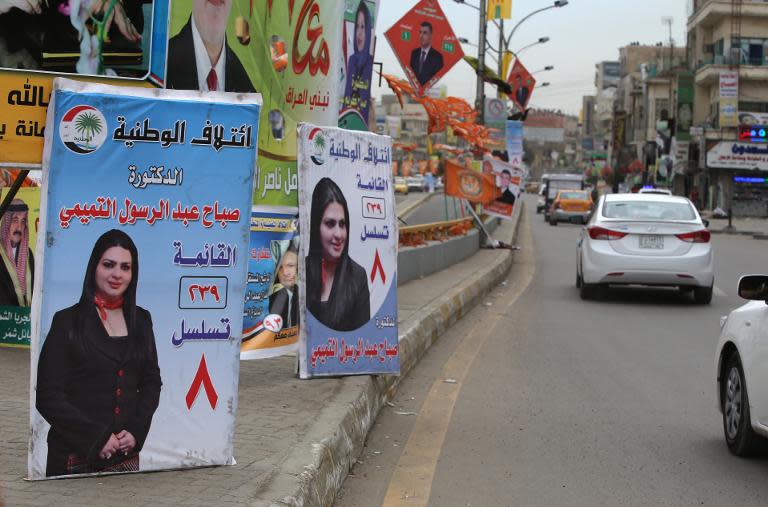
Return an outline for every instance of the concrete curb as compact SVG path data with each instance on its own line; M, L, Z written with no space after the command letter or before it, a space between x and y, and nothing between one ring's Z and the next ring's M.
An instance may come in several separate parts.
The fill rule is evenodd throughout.
M501 282L512 266L513 252L507 250L488 266L480 266L474 275L424 308L420 315L400 324L400 344L401 376L372 376L348 377L340 380L333 403L325 408L311 430L295 447L291 455L282 463L281 472L276 473L266 491L261 491L258 497L277 498L271 505L281 507L331 506L349 471L360 455L367 435L383 405L395 392L399 383L419 361L431 346L451 325L470 311L482 297ZM512 238L502 238L511 244L515 243L523 210L521 206L516 208L512 225ZM307 465L307 447L311 447L312 461ZM291 490L289 496L280 496Z
M763 232L740 230L732 231L720 230L714 229L716 230L710 230L710 234L723 235L728 235L751 236L756 240L768 240L768 234L762 233Z

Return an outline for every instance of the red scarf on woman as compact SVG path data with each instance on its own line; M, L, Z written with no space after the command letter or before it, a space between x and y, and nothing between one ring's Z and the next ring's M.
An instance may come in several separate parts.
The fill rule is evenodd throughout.
M98 296L94 296L94 303L96 306L100 316L103 321L106 321L107 318L106 309L114 309L121 308L123 304L123 298L121 297L113 302L108 302Z

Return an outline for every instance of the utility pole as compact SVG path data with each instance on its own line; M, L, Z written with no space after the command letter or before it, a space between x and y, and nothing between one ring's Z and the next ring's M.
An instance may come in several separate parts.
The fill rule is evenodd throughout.
M498 47L499 51L498 57L498 75L500 79L505 80L506 78L504 74L504 63L506 56L506 51L504 33L504 19L500 18L498 27L499 29L499 43ZM502 98L503 94L500 89L497 94L498 98Z
M479 11L479 29L478 52L477 82L476 95L476 101L475 108L478 114L477 119L477 124L484 124L484 104L485 100L484 85L485 52L486 44L486 0L480 0Z

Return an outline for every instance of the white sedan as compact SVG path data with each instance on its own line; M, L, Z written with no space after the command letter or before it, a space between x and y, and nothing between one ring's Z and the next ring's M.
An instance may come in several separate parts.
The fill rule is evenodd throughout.
M616 285L672 286L693 294L698 304L710 304L712 296L714 279L713 256L707 225L687 198L652 194L607 194L602 197L582 232L577 247L577 285L580 289L582 300L591 297L597 288Z
M754 451L761 437L768 437L768 276L753 275L742 277L739 283L739 296L752 301L731 312L729 316L721 319L721 333L716 350L715 363L717 383L716 388L719 409L722 413L724 436L729 449L734 455L742 456Z

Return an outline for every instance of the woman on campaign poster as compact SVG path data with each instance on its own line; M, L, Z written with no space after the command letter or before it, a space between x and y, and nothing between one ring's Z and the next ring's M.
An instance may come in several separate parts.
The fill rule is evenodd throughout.
M370 320L370 297L366 273L365 269L352 259L348 254L350 217L346 199L338 185L328 177L324 177L316 185L312 194L309 254L306 259L307 308L312 315L328 328L339 331L349 331L361 327Z
M138 252L132 239L122 231L113 229L100 236L93 247L85 274L81 296L76 304L55 313L38 362L36 408L49 424L46 476L107 472L139 471L139 455L149 431L154 413L157 408L162 385L151 316L148 311L136 305L136 298L139 270Z
M373 61L371 49L373 33L372 24L372 16L365 0L360 0L355 16L353 43L353 53L348 57L345 89L342 109L355 109L360 112L363 120L367 125L370 103L370 91Z

